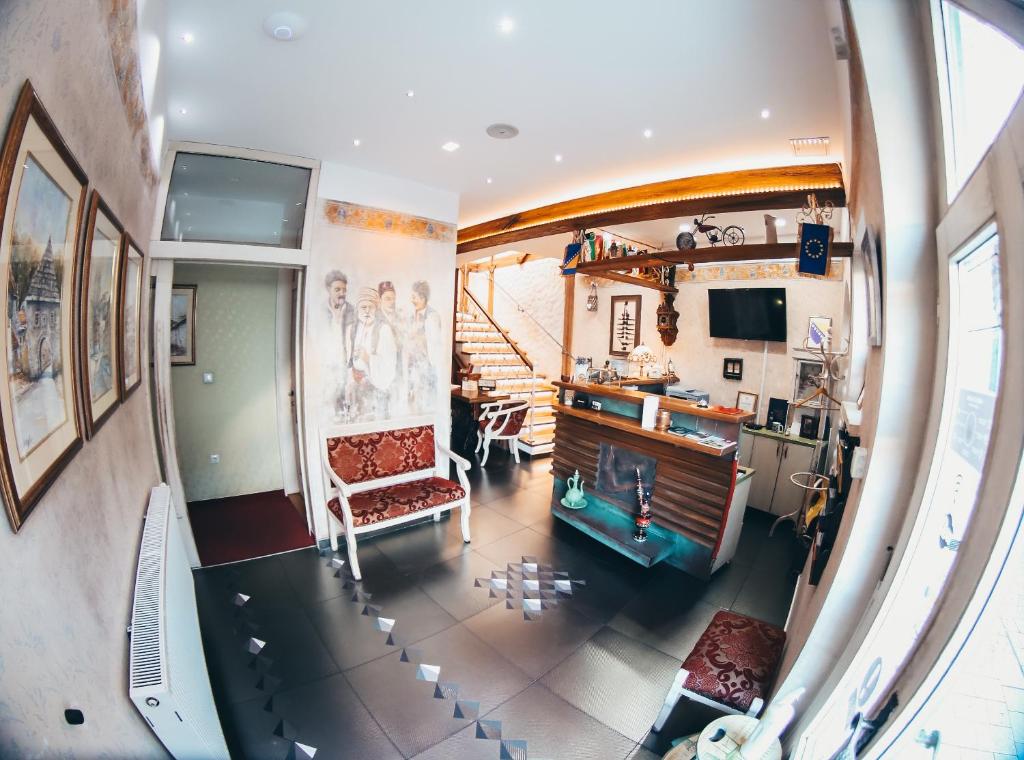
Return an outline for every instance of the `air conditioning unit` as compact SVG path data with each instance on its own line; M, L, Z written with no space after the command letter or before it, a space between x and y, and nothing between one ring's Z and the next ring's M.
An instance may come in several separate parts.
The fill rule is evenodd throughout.
M203 651L191 570L166 483L151 490L137 570L132 615L129 672L129 696L171 755L179 760L226 760L230 757L213 698Z

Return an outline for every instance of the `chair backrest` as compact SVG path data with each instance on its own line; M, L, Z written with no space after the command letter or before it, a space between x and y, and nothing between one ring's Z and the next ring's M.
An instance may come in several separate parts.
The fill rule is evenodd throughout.
M481 428L492 431L492 435L507 436L517 436L520 432L525 421L529 405L526 400L512 399L503 401L489 403L481 406Z
M353 484L435 468L435 434L433 425L418 426L379 431L326 437L326 446L328 462L333 471L346 483Z

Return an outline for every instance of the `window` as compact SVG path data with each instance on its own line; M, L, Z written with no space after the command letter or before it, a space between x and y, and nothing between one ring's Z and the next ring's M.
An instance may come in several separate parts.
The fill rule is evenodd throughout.
M952 201L970 176L991 144L1019 97L1024 80L1024 50L1008 37L946 0L942 0L940 7L945 56L938 64L944 115L947 167L947 198Z
M190 153L177 153L168 189L161 239L168 241L213 242L258 245L297 249L301 247L307 195L311 174L308 168L241 158Z

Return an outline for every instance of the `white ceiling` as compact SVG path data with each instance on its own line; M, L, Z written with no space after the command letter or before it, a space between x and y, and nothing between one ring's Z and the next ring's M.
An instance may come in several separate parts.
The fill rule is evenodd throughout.
M166 5L165 69L169 139L208 142L331 160L460 192L462 225L554 201L644 182L722 170L797 163L788 142L789 137L829 135L832 139L831 161L844 159L835 62L824 1L814 0L638 0L617 3L610 0L508 0L503 3L469 0L343 2L334 0L174 0ZM263 18L280 9L296 12L309 21L305 36L294 42L276 42L263 32ZM493 122L510 122L522 131L513 141L493 140L483 130ZM506 36L497 30L501 17L514 19L516 30ZM454 154L439 149L449 139L462 144ZM195 35L191 45L181 41L185 32Z

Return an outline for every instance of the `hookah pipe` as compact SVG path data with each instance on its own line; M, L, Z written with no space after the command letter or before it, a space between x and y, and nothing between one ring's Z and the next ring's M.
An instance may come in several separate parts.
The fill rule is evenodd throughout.
M634 541L641 543L647 541L647 530L651 522L650 494L643 486L640 468L635 467L637 483L636 490L640 506L640 512L635 520L636 530L633 536Z

